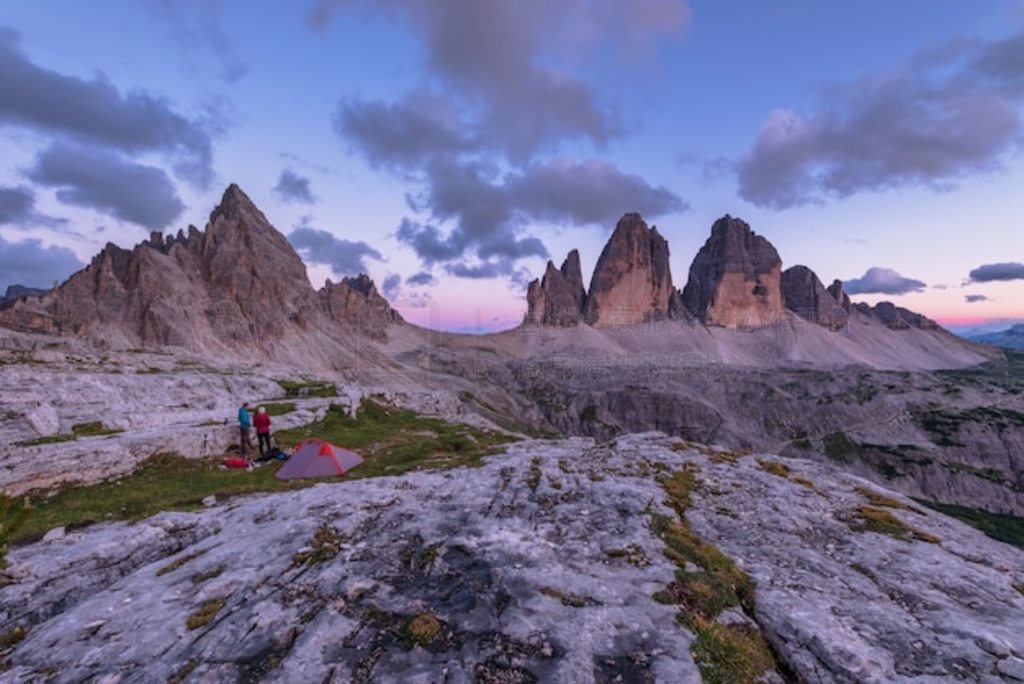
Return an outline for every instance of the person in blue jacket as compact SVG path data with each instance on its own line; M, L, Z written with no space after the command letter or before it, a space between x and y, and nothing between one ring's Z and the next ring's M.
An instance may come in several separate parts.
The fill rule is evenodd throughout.
M242 455L248 459L250 450L250 436L252 425L252 417L249 411L250 404L246 402L239 408L238 415L238 420L240 432L240 442Z

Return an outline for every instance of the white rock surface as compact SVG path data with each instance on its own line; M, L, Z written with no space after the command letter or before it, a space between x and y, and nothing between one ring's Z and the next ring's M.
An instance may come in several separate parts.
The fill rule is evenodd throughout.
M1024 653L1024 598L1013 586L1024 582L1024 553L934 512L893 510L895 516L942 543L910 542L852 529L865 481L814 462L787 460L795 476L814 481L814 490L762 470L755 458L715 463L697 452L673 452L666 437L634 434L609 447L582 440L519 443L479 468L319 485L292 493L235 499L201 512L164 514L134 525L116 524L69 532L64 538L13 550L10 560L15 583L0 589L0 622L26 626L29 634L11 653L3 681L32 682L51 671L56 681L163 681L189 663L196 665L188 681L368 682L617 681L699 682L689 651L691 636L675 619L677 607L658 604L650 596L673 580L675 570L649 529L650 511L668 513L656 475L690 462L698 466L701 483L687 518L694 529L734 558L757 582L755 619L788 665L802 682L995 682L1013 676ZM322 564L296 565L292 560L325 524L340 534L339 553ZM441 635L424 649L403 644L404 626L422 612L440 620ZM193 631L185 620L208 599L226 601L214 620ZM634 544L648 564L611 552ZM542 472L536 490L529 485L532 459Z

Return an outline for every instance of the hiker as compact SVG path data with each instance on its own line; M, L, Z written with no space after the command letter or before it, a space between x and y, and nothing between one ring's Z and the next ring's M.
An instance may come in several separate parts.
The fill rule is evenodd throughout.
M266 411L265 407L260 406L254 419L261 461L271 452L271 444L270 433L271 421L270 416Z
M238 418L240 433L240 438L241 452L246 459L248 459L250 448L250 434L252 426L252 418L249 412L249 403L246 401L238 411Z

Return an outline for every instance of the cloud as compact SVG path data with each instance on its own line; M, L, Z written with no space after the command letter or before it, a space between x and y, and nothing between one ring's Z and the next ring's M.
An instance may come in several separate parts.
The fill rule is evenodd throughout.
M745 199L764 208L780 209L889 188L922 185L942 190L952 187L961 177L998 168L1002 157L1018 145L1022 129L1020 110L1024 97L1024 79L1012 68L1019 64L1023 33L1003 42L972 41L919 55L908 67L893 73L866 77L827 87L816 109L804 115L786 108L771 112L751 149L738 163L739 194Z
M184 207L174 187L164 171L158 168L136 163L108 150L63 143L57 143L40 153L33 167L27 171L28 177L41 185L57 188L56 197L62 203L90 208L124 221L131 222L152 230L164 229L179 216Z
M587 82L558 66L583 54L595 53L622 45L647 45L657 35L676 35L689 18L688 4L683 0L644 0L628 3L608 3L595 0L567 0L558 3L545 0L503 0L497 3L474 0L416 3L393 0L372 3L353 0L320 0L309 16L313 28L324 29L338 11L359 6L394 17L409 27L423 42L425 67L451 94L459 97L472 115L468 126L486 145L502 148L511 158L525 159L538 149L566 139L587 140L600 145L621 136L625 131L617 107L605 101Z
M968 294L963 297L967 303L975 303L987 301L991 301L988 296L980 294Z
M970 271L969 276L970 281L977 283L996 281L1007 281L1024 279L1024 263L1007 262L982 265Z
M540 239L521 235L524 228L537 222L567 225L594 224L613 224L626 211L639 211L651 217L684 210L688 205L666 188L651 186L638 176L623 173L613 165L597 161L571 162L563 160L532 164L521 170L498 176L494 168L486 164L437 159L427 167L428 187L421 197L413 199L414 208L429 212L435 220L455 222L454 228L446 235L435 225L404 219L396 234L398 240L411 246L426 264L462 260L468 250L484 261L494 258L514 260L533 256L545 258L550 254ZM456 269L452 274L473 277L478 267ZM515 273L515 267L504 263L502 273Z
M389 300L393 300L397 299L401 291L402 279L399 274L391 274L383 279L381 286L381 293Z
M291 202L309 204L315 203L316 199L311 190L309 179L298 174L290 169L286 169L281 172L277 184L272 190L278 197L287 202Z
M218 0L208 0L198 3L179 2L181 0L151 0L147 4L166 27L170 29L172 37L184 48L186 56L195 62L202 64L210 60L196 60L193 53L204 50L213 55L218 67L218 77L229 83L237 83L248 71L248 66L237 52L223 25L223 3Z
M843 283L844 291L850 294L876 294L901 295L924 290L927 286L924 282L902 276L894 270L886 268L872 267L862 277L848 280Z
M69 248L54 246L43 246L38 239L29 239L18 242L9 242L0 236L0 292L4 292L8 286L17 284L29 287L49 288L57 281L62 281L74 272L80 269L83 265Z
M174 111L166 99L142 90L132 90L123 94L100 74L89 80L64 75L33 64L20 49L18 34L11 29L0 27L0 124L7 123L72 137L81 142L109 146L126 153L159 152L174 160L176 175L204 188L213 179L211 136L203 123L190 120Z
M432 285L436 282L436 278L430 273L425 271L421 271L408 277L405 282L407 285L422 286L427 286Z
M9 188L0 187L0 225L20 223L26 220L32 215L34 207L34 195L31 190L23 186Z
M449 102L443 98L423 92L411 92L397 102L389 104L381 101L365 102L346 100L339 105L334 120L334 130L355 147L373 167L389 167L396 170L415 168L436 155L457 153L471 149L472 143L463 130L463 125Z
M317 229L305 223L293 230L287 237L289 241L300 253L306 261L329 266L338 276L352 276L367 272L366 259L384 260L380 252L361 241L351 241L339 238L326 231Z
M641 0L629 3L609 3L598 0L502 0L484 3L474 0L453 0L437 3L411 3L400 0L320 0L308 18L315 29L325 29L336 13L357 7L385 15L405 25L422 41L425 72L422 82L392 102L342 100L333 119L336 132L373 167L386 169L417 187L406 199L415 216L403 218L395 237L415 250L425 265L444 264L448 272L459 277L521 277L516 260L550 256L541 239L528 233L534 223L573 225L615 222L625 211L638 210L651 216L683 210L688 206L675 194L600 160L576 162L550 156L566 145L601 147L626 133L616 104L574 70L589 57L599 59L620 48L634 54L660 36L676 33L689 17L685 0Z

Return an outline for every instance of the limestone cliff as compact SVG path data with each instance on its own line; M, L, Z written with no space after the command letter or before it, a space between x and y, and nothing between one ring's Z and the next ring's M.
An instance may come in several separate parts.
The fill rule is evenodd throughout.
M310 331L329 332L321 327L325 315L336 323L350 313L361 316L368 307L333 305L339 297L325 294L318 297L309 282L304 263L285 238L235 184L230 185L203 232L192 226L173 235L154 234L129 251L109 242L87 267L44 296L19 299L0 312L0 325L22 331L81 336L116 345L176 346L199 350L251 351L266 349L275 342ZM400 319L373 290L376 300L364 291L362 299L373 300L374 321L381 324L369 331L376 336L383 334L383 325Z
M619 221L613 234L600 255L592 279L585 306L584 317L587 323L595 327L627 325L673 317L678 311L678 296L672 284L668 244L655 227L649 228L638 213L628 213Z
M582 321L586 294L584 289L578 250L573 249L568 255L560 269L556 269L553 262L549 261L543 278L534 280L529 284L527 294L528 310L525 321L530 323L562 327L571 327Z
M806 320L832 330L839 330L846 326L849 314L849 301L842 292L840 283L838 293L840 297L826 288L814 272L805 266L798 265L782 271L781 286L783 300L785 308Z
M749 328L769 325L781 319L784 314L781 286L781 260L775 249L765 238L754 233L746 222L727 215L714 222L711 235L695 258L690 268L688 281L682 293L683 304L689 313L705 324L723 326L729 328Z

